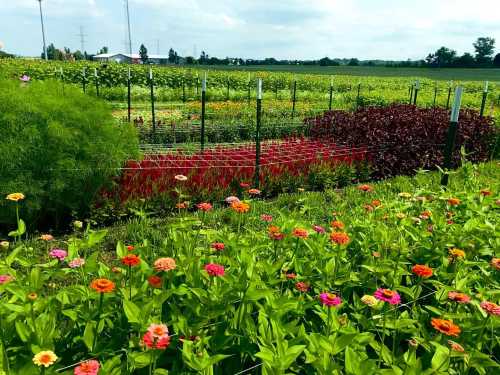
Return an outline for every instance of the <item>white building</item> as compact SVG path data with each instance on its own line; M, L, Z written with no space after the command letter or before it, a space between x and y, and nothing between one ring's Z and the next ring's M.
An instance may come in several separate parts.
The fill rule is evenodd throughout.
M139 54L115 53L109 53L105 54L100 54L93 56L93 61L104 62L129 63L139 64L143 62L142 61ZM149 63L154 64L169 64L168 60L169 56L167 55L148 55L148 59Z

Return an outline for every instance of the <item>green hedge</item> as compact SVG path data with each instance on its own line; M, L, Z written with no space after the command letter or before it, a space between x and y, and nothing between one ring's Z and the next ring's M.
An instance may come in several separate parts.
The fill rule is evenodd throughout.
M127 159L138 156L138 137L132 126L117 123L113 118L107 104L88 96L83 95L79 91L55 82L48 81L23 84L17 81L0 81L0 192L2 196L14 192L21 192L30 198L22 202L21 213L25 220L42 228L49 225L64 226L72 215L83 215L87 213L93 200L99 193L104 185L112 181L112 177L120 173L119 169ZM12 203L2 198L0 202L0 233L15 226L15 211Z

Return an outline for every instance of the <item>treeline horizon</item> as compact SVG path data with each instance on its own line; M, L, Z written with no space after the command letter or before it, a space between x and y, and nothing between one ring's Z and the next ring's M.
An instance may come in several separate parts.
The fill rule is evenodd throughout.
M473 43L474 54L467 52L459 56L456 51L450 48L443 46L434 52L428 54L425 58L417 60L393 60L375 59L361 60L357 58L334 58L324 57L320 59L278 59L271 57L260 59L247 59L230 57L222 58L210 56L203 50L198 59L191 56L182 57L171 47L167 57L161 61L162 64L185 65L229 65L244 66L267 65L296 66L368 66L377 67L454 68L500 68L500 53L495 55L495 39L488 37L480 37ZM95 54L91 54L77 50L73 52L68 48L57 49L52 42L47 48L47 56L49 60L92 60L95 55L109 53L109 47L103 47ZM139 53L142 63L148 63L148 53L146 45L142 44ZM0 58L17 56L0 51ZM43 51L40 58L44 58Z

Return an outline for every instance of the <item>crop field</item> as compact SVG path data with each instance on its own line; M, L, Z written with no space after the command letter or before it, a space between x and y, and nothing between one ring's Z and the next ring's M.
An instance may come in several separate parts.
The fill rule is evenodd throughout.
M253 71L208 69L205 96L201 96L205 69L146 66L0 59L0 328L0 374L15 375L166 375L170 374L239 375L247 374L402 375L492 375L500 372L500 230L500 162L500 81L491 69L437 71L359 67L288 71L266 67ZM261 99L258 92L259 79L264 87Z

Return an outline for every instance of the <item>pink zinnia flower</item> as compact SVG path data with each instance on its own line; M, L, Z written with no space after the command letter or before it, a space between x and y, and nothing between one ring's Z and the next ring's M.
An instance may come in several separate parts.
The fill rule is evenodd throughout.
M484 301L480 303L480 307L489 314L491 315L500 316L500 306L492 302L486 301Z
M11 275L3 274L5 275L0 275L0 285L6 284L7 283L13 280L14 279Z
M144 335L142 339L142 342L147 348L152 349L158 349L162 350L167 348L169 346L170 342L170 337L169 335L165 335L160 337L159 338L154 336L150 331L147 331Z
M154 263L154 267L157 272L162 272L160 271L167 272L176 269L176 263L174 259L169 257L165 257L167 258L161 258L157 259Z
M85 263L85 259L81 258L76 258L69 262L68 264L70 268L78 268L84 265Z
M262 214L260 217L261 220L265 222L272 222L273 218L271 215L266 214Z
M230 196L225 199L226 204L227 203L230 204L235 203L239 203L240 201L240 199L238 197L234 196Z
M204 270L211 276L224 276L225 272L224 266L218 264L212 263L208 263L210 264L205 265Z
M374 294L374 297L382 301L384 301L394 305L399 303L401 302L401 298L399 294L395 291L391 291L393 290L379 288Z
M74 369L74 375L97 375L99 371L100 367L99 361L95 360L89 360L82 363Z
M317 225L313 225L312 227L315 232L319 234L323 234L326 233L325 227L324 229L322 226Z
M341 298L334 294L330 293L321 293L319 297L320 300L322 304L329 307L333 306L337 306L341 304Z
M210 203L204 202L202 203L197 204L197 208L202 211L206 211L205 212L212 210L212 205Z
M218 242L216 242L211 244L211 248L215 249L213 250L221 251L225 249L225 247L224 243Z
M59 249L52 249L49 254L52 258L56 258L60 261L62 261L67 257L67 253L65 250Z
M147 331L151 333L151 335L155 338L160 338L166 335L168 335L169 331L167 325L163 324L157 324L153 323L148 327Z

